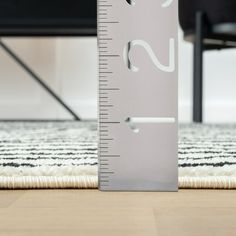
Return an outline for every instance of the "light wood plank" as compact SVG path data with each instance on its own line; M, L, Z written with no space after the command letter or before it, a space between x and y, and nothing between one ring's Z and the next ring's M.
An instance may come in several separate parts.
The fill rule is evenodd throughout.
M168 208L155 208L155 216L157 224L158 233L162 236L172 236L176 235L181 236L220 236L224 235L231 236L236 236L236 208L231 208L221 207L223 208L215 207L205 207L207 206L199 207L185 207L177 208L169 206Z
M163 192L156 193L154 192L150 193L146 192L101 192L97 190L30 190L11 205L12 207L37 208L66 208L70 207L75 208L98 208L96 207L108 208L116 206L125 208L126 207L146 207L150 208L157 207L168 207L171 202L173 207L203 207L201 206L210 207L236 207L236 191L230 190L181 190L178 192L169 193Z
M236 231L236 191L212 190L182 190L177 193L149 193L133 192L129 193L125 192L101 192L97 190L31 190L27 191L3 191L6 193L0 195L0 202L6 201L6 194L13 200L0 209L0 235L21 236L32 236L45 235L56 236L64 235L69 236L80 235L93 236L91 235L116 236L150 236L154 235L161 236L207 236L212 235L216 236L221 235L234 236Z
M4 208L9 207L9 206L23 195L24 195L26 191L22 190L24 191L19 191L13 192L15 191L10 191L0 190L0 208Z
M50 232L60 230L66 232L67 230L72 231L77 231L79 235L129 235L133 236L138 235L156 235L156 227L153 209L145 208L120 208L115 206L111 208L81 209L71 208L11 208L0 210L0 220L1 224L0 228L0 232L4 232L11 231L12 227L16 231L20 232L48 230Z

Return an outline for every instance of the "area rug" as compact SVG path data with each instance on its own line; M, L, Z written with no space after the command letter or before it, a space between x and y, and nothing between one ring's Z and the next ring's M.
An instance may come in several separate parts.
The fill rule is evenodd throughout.
M39 188L97 188L98 183L97 139L97 126L96 122L81 122L67 121L65 122L0 122L0 188L4 189ZM179 188L212 188L231 189L236 188L236 125L195 125L180 125L179 134Z

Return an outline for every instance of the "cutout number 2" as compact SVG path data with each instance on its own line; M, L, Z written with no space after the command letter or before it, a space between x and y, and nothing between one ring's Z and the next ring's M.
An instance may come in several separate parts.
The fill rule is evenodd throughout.
M169 64L167 65L163 65L159 60L153 51L151 47L146 41L142 40L133 40L128 43L125 47L123 53L123 58L125 63L128 68L134 72L138 72L139 70L139 68L137 66L133 65L131 61L130 62L129 54L133 47L140 46L144 48L148 54L152 61L155 66L160 70L164 72L174 72L175 70L175 42L173 38L172 37L169 41Z

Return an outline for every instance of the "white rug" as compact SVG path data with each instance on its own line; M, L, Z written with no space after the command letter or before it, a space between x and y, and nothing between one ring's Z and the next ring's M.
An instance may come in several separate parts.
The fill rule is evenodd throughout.
M97 124L94 122L75 122L0 122L0 188L14 189L19 188L97 188L98 181L97 176ZM180 188L222 188L229 189L236 188L236 126L232 125L181 125L179 135L179 184Z
M213 125L194 124L190 125L180 125L179 134L179 186L182 188L205 188L236 189L236 125Z

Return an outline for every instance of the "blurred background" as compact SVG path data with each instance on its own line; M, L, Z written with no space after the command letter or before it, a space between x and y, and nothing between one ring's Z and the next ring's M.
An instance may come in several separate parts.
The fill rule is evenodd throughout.
M97 114L97 84L98 80L97 75L97 42L96 37L79 37L67 38L59 37L57 38L4 38L4 42L8 44L26 62L76 111L80 114L82 118L96 118ZM62 119L72 117L43 90L6 54L0 49L0 119L16 118L22 119L26 118L35 119ZM204 75L204 120L207 122L236 122L236 49L217 51L209 51L204 54L204 64L205 68ZM192 44L184 41L181 30L179 30L179 117L181 122L188 122L192 120L192 59Z
M93 119L97 118L97 97L98 69L97 40L95 36L89 37L82 37L2 37L3 41L18 55L68 104L84 119ZM0 47L0 119L68 119L73 118L50 96L21 68ZM236 122L236 71L235 67L236 55L236 49L221 50L223 51L213 50L204 52L204 67L203 118L205 122ZM193 66L193 44L187 42L183 40L183 32L179 26L179 118L181 122L192 122L192 108ZM74 1L74 4L79 4L81 12L78 15L85 18L96 12L96 0L93 0L93 9L89 3L81 1ZM59 15L65 17L72 17L71 13L65 12L61 6L62 12L58 12ZM29 6L23 1L11 1L18 6ZM5 4L6 9L13 9L6 0L0 0L1 4ZM2 7L1 16L4 19L9 16ZM41 11L47 16L50 12L45 11L42 7ZM87 8L87 16L83 11L85 5ZM23 9L28 14L33 12ZM10 14L18 14L19 10L17 11ZM182 4L187 0L181 0ZM62 4L66 1L58 1ZM218 2L222 4L223 0ZM37 10L36 6L32 5Z
M97 114L97 83L98 79L97 70L97 42L96 37L90 37L54 38L4 38L4 42L9 46L38 74L42 77L44 81L74 109L83 118L96 118ZM72 117L50 96L3 51L0 48L0 119L65 119Z

